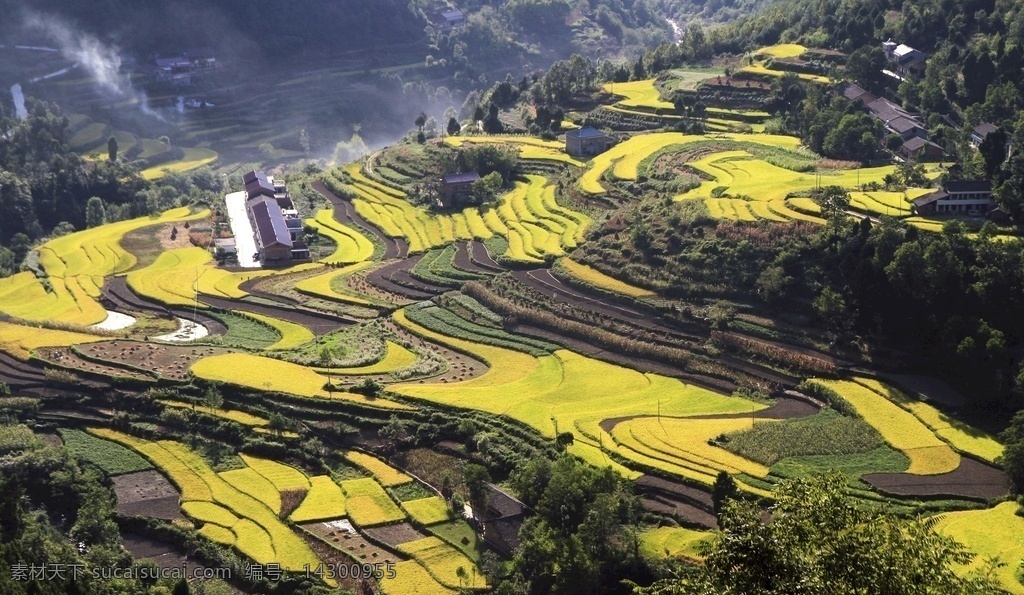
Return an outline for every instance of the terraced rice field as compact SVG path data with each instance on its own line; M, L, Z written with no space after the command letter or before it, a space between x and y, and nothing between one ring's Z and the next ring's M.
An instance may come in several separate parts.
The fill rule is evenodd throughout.
M426 329L408 320L402 310L394 314L395 321L413 333L438 342L487 362L490 367L486 374L468 381L446 384L405 383L391 386L399 394L449 405L506 415L530 425L548 438L554 438L556 431L571 431L576 438L569 451L596 466L611 466L627 477L639 475L616 463L607 455L610 451L646 464L650 460L633 451L618 447L612 437L598 425L604 419L658 414L675 417L731 413L748 413L764 406L739 398L729 397L656 374L645 374L563 350L541 357L536 357L517 351L449 337Z
M573 276L591 285L611 292L638 298L653 296L653 292L627 284L603 273L592 267L579 263L568 258L559 261L560 265Z
M425 526L432 525L448 521L451 514L444 500L436 496L408 501L402 503L401 506L411 518Z
M305 542L277 517L274 511L259 500L235 488L216 473L197 455L179 443L168 441L153 442L109 429L91 429L93 434L122 444L138 452L163 471L180 488L184 511L198 521L220 527L205 533L213 539L226 544L229 531L234 537L231 544L244 555L261 564L277 563L285 570L300 572L308 565L314 567L321 563Z
M311 342L315 340L314 334L305 327L300 325L276 318L254 313L246 313L246 316L251 318L272 328L281 336L280 340L266 348L268 351L293 349Z
M319 266L311 263L300 264L286 269L244 271L244 273L232 272L216 267L210 252L200 246L163 251L152 264L142 269L131 271L126 278L128 285L136 294L170 306L208 308L201 300L197 301L198 294L230 299L240 299L249 295L238 287L245 281L254 278L298 272Z
M989 434L953 418L928 403L913 398L892 387L871 378L857 377L855 381L895 403L915 416L939 437L957 451L969 454L992 463L1003 453L1003 446L996 438Z
M373 262L361 262L319 275L301 280L294 285L295 290L308 296L357 305L372 305L370 301L351 292L340 293L338 281L371 266Z
M710 137L703 135L691 135L680 133L652 133L636 135L592 159L588 169L580 178L580 187L586 192L593 194L602 194L606 191L600 183L601 178L608 172L614 178L622 180L637 180L639 164L655 153L669 146L704 143L711 139L730 140L740 142L752 142L768 146L796 150L801 145L798 138L776 135L758 135L731 133L721 133Z
M345 170L356 181L348 186L358 196L353 202L358 213L390 236L405 238L409 243L409 253L416 253L443 246L459 240L484 239L496 234L507 238L509 246L505 256L514 260L537 263L547 255L561 255L582 241L585 230L591 223L590 217L558 205L555 199L555 187L548 184L544 176L528 175L526 183L517 182L514 189L492 204L464 209L461 213L439 214L410 204L403 193L369 180L355 168L350 167Z
M160 403L166 406L179 409L187 409L235 422L246 426L255 427L260 427L268 425L269 421L264 418L241 411L237 410L221 409L216 409L209 407L196 404L177 401L161 400Z
M970 564L957 567L954 571L961 575L967 575L974 571L983 570L990 558L1004 565L995 570L995 575L1004 589L1011 593L1024 593L1024 586L1019 579L1020 563L1024 555L1024 518L1016 514L1019 507L1016 502L1008 501L989 509L947 513L940 515L934 529L939 533L955 539L966 546L976 556Z
M63 347L80 344L108 340L110 337L105 337L75 332L27 326L4 322L0 322L0 350L5 352L19 359L28 360L32 354L32 351L40 347Z
M180 159L173 161L160 164L146 169L141 172L142 177L147 180L153 180L161 178L170 172L177 173L186 172L214 162L219 158L219 154L215 151L205 148L186 148L184 156Z
M391 341L386 341L386 356L376 363L364 366L354 367L324 368L315 368L317 372L343 376L387 374L409 366L417 361L418 356L407 348Z
M848 401L865 421L874 427L891 446L906 455L910 460L910 466L906 473L924 475L934 475L954 471L960 465L960 457L949 445L938 438L932 430L913 414L877 392L857 382L846 380L817 380L815 382L835 391Z
M413 478L373 456L359 451L347 451L344 456L347 461L368 472L384 487L393 487L406 484L412 482Z
M442 584L451 588L467 588L482 589L486 587L486 580L473 562L463 554L437 537L429 537L399 545L397 549L403 553L410 556L425 568L429 574ZM460 567L465 574L465 579L459 576Z
M40 265L46 273L52 291L47 291L42 281L31 272L23 272L0 280L0 310L9 315L29 320L50 320L85 325L101 322L106 316L106 312L98 302L104 277L126 272L136 265L136 258L121 247L119 242L126 233L144 227L160 224L181 222L205 218L210 212L191 213L187 207L168 211L157 217L145 217L113 223L59 237L44 244L38 249Z
M495 136L450 136L445 139L446 143L458 147L468 144L494 144L511 145L518 148L520 157L523 159L552 162L580 167L585 165L564 152L564 144L557 141L550 141L531 137L515 136Z
M617 104L626 108L646 108L654 110L675 110L673 103L661 100L659 91L654 85L654 79L649 79L622 83L607 83L602 88L607 92L625 98Z
M337 222L334 218L332 210L326 209L318 212L314 218L304 220L306 224L316 229L318 233L331 239L336 245L336 249L334 253L319 262L330 265L351 264L358 263L370 259L374 253L374 244L361 233L350 227Z
M807 50L804 46L797 44L780 44L759 49L754 54L754 63L742 68L740 72L764 76L781 77L787 72L771 69L766 66L768 60L774 58L797 58ZM828 84L831 80L826 76L803 73L792 73L801 79L824 84Z
M611 434L619 448L620 453L627 452L634 453L631 458L642 459L651 466L710 485L719 471L725 471L733 475L743 473L762 478L768 475L768 467L743 458L716 446L709 445L709 441L720 435L749 429L752 424L752 418L698 419L681 419L646 417L627 420L616 425Z
M328 379L309 368L293 363L255 355L237 353L212 356L204 358L193 364L190 370L196 376L203 379L233 384L259 390L279 392L314 398L347 400L381 408L410 408L404 405L380 398L372 399L357 394L339 391L328 391L324 389Z
M396 563L394 577L386 577L379 582L383 592L389 595L405 595L413 592L419 595L455 595L459 590L446 587L441 584L428 573L424 567L414 560L408 560L397 564Z
M377 481L371 478L342 481L341 485L346 495L346 506L349 516L353 523L361 527L368 527L402 521L406 517L403 512L388 495Z
M341 487L328 476L311 476L309 490L299 507L295 509L289 517L291 521L298 523L329 520L340 518L346 515L345 495Z
M642 554L650 558L659 559L680 557L692 560L697 560L701 557L699 551L700 545L709 541L713 538L713 534L706 531L699 531L678 527L659 527L659 528L642 532L640 536L640 550Z

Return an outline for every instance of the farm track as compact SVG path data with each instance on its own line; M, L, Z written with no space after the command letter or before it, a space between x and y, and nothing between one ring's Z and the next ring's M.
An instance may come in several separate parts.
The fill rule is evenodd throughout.
M354 207L350 201L343 199L332 192L320 181L310 183L311 187L325 197L333 206L335 220L342 224L355 226L376 237L385 248L382 260L388 260L398 258L406 258L408 254L408 243L402 238L392 238L386 235L378 228L367 221L355 212Z
M1006 496L1010 492L1011 486L1008 476L1001 470L966 456L961 456L960 466L955 470L948 473L933 475L917 475L905 473L881 473L865 474L861 478L883 493L901 496L934 497L958 497L985 501Z
M453 258L453 263L455 267L466 272L475 273L486 275L492 275L506 271L504 269L481 264L473 260L470 251L472 243L462 242L455 243L456 248L456 252Z
M467 252L471 261L479 266L493 271L499 273L509 270L494 260L488 252L486 247L482 242L474 240L468 243L467 248Z
M433 285L414 278L408 273L425 256L421 254L391 263L367 274L366 278L369 283L385 291L396 294L417 301L426 300L451 290L450 288Z
M780 420L806 417L819 413L821 409L807 400L783 395L777 398L773 405L765 409L748 413L718 414L688 416L684 419L739 419L743 418ZM615 426L620 423L641 417L652 417L648 415L642 416L632 416L616 418L611 418L601 421L599 425L604 431L611 433Z
M117 309L153 314L163 318L169 318L176 317L186 319L195 318L196 322L206 327L211 335L225 335L228 328L218 320L205 315L201 312L184 309L165 307L140 297L129 288L125 277L110 277L105 280L104 285L101 291L103 297Z
M208 296L203 296L202 301L211 306L228 312L237 311L248 312L277 318L303 326L318 335L329 333L357 323L355 320L345 317L303 309L252 302L245 299L241 300L233 300Z

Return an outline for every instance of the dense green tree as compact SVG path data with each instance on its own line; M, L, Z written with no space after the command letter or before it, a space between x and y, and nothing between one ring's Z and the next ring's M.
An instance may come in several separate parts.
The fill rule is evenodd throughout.
M88 199L86 206L86 227L90 228L99 226L104 224L106 218L105 211L105 207L102 199L98 197L94 196Z
M709 546L702 565L688 568L681 578L664 580L636 592L647 595L691 594L724 595L766 595L804 593L810 595L848 593L896 595L926 593L977 595L1003 592L992 580L980 576L958 577L953 565L965 563L973 557L960 544L935 532L931 519L904 519L884 510L856 505L845 495L846 477L838 475L786 481L773 492L774 503L769 510L771 521L766 523L764 512L755 504L736 499L727 504L720 520L721 533Z
M988 134L979 146L979 151L984 160L986 178L990 179L995 175L1006 159L1006 155L1007 151L1006 147L1009 137L1005 130L999 129Z
M738 496L739 491L735 481L729 473L725 471L720 471L717 476L712 488L711 492L714 514L720 517L725 508L726 504Z
M887 58L879 46L861 48L851 53L847 60L846 67L847 76L863 85L867 89L875 91L882 89L886 83L886 77L881 71L887 67Z
M118 144L117 139L112 135L108 140L107 146L108 148L108 160L112 162L116 161L118 153Z

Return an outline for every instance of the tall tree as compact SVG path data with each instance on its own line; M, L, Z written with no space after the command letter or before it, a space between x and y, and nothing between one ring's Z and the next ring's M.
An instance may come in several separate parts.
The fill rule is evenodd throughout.
M703 565L689 568L681 578L662 581L637 592L649 595L687 594L746 595L804 594L821 595L844 593L897 595L925 593L964 595L994 594L1002 592L992 580L979 576L959 577L954 571L954 565L966 563L973 557L960 544L935 532L927 519L907 520L880 509L857 506L845 495L846 477L839 474L785 482L772 493L776 502L768 511L772 520L766 523L764 511L755 504L736 499L727 505L720 520L721 534L710 544Z

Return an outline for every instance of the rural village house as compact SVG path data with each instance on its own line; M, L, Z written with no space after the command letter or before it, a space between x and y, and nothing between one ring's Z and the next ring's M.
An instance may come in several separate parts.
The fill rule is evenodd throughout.
M988 215L994 206L991 183L987 181L951 181L944 183L939 191L916 199L913 203L914 210L918 215L947 214L970 215Z
M614 142L614 138L588 126L566 132L566 145L565 149L568 154L575 156L592 156L605 152Z
M445 175L441 179L441 195L439 199L439 206L442 208L448 208L457 207L467 203L471 200L473 191L473 184L480 179L480 175L475 172L466 172Z

